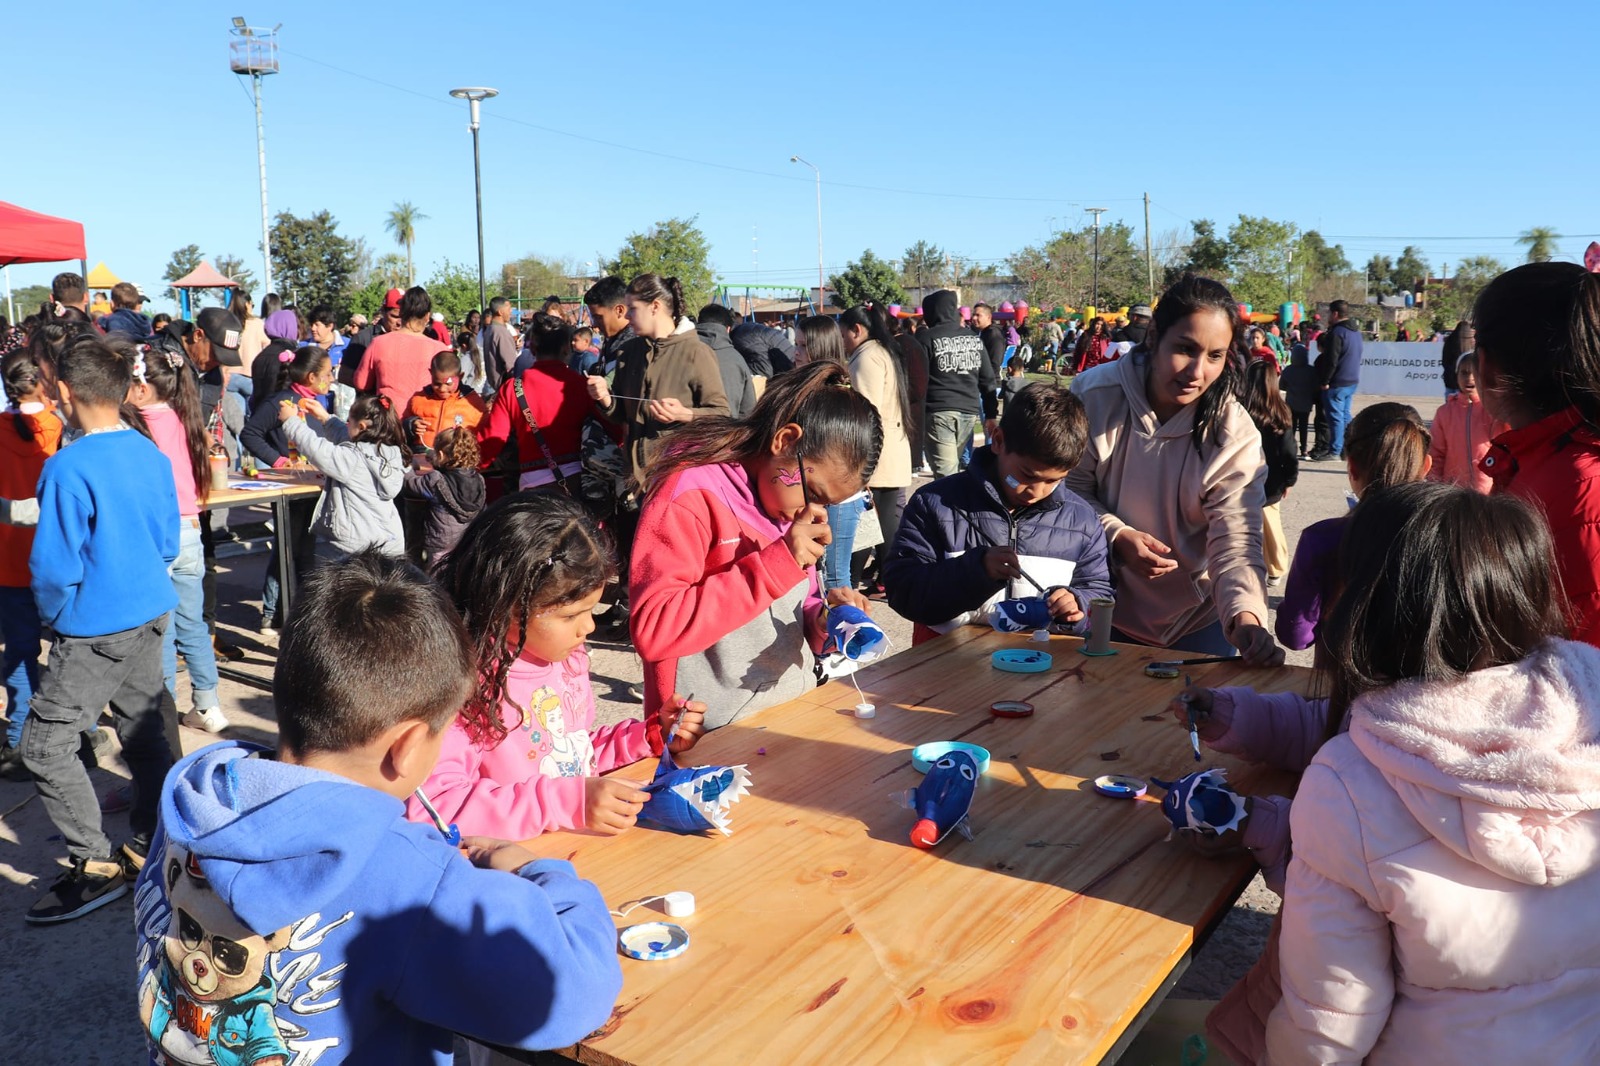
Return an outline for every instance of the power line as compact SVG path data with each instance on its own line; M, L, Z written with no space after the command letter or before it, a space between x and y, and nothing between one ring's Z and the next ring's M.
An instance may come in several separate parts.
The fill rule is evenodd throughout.
M602 139L517 118L507 114L502 106L486 118L596 145L682 163L776 180L811 183L813 179L780 172L768 171L680 155ZM1009 196L894 188L867 184L824 180L822 184L833 188L875 192L893 195L998 202L1057 204L1078 204L1080 199ZM340 67L308 55L281 48L281 52L336 72L392 90L425 99L436 105L448 106L430 94ZM1139 197L1103 198L1108 202L1141 202Z

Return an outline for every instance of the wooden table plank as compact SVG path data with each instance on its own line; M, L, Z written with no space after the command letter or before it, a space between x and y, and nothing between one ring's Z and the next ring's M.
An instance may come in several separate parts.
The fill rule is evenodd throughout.
M989 666L990 652L1023 643L972 626L863 670L858 679L879 716L860 722L848 712L859 699L849 681L836 682L703 738L687 763L749 763L754 793L733 808L732 838L683 836L641 828L611 839L556 833L527 843L538 854L571 858L613 904L679 889L695 893L697 913L681 921L692 937L687 953L664 963L623 960L625 988L610 1022L569 1054L585 1062L643 1064L730 1062L1098 1062L1193 944L1194 936L1236 897L1254 868L1246 858L1207 862L1173 841L1154 802L1112 801L1093 792L1088 781L1107 772L1171 778L1196 768L1186 734L1163 713L1178 684L1143 678L1141 665L1162 653L1126 646L1109 658L1084 658L1075 639L1054 638L1049 673L1010 675ZM974 841L953 836L930 852L908 843L913 816L890 797L918 783L907 749L917 743L950 738L983 744L994 758L973 805ZM1295 668L1255 672L1224 664L1193 671L1199 684L1248 683L1267 692L1305 685L1310 672ZM1287 790L1286 776L1209 755L1203 766L1224 765L1241 791ZM986 709L996 699L1029 699L1038 710L1031 719L995 720ZM644 780L654 771L649 760L620 773ZM618 926L662 917L640 907Z

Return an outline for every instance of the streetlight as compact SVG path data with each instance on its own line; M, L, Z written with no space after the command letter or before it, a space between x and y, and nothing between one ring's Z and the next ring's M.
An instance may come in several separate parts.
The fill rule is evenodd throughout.
M523 277L518 274L515 278L517 289L516 303L517 313L517 320L520 324L521 318L522 286Z
M462 87L450 90L451 97L468 100L470 107L469 129L472 133L474 162L478 257L479 304L480 310L486 306L483 225L481 193L481 166L479 146L480 102L498 95L498 89L483 87Z
M820 171L814 164L796 155L792 155L790 162L803 164L813 170L816 178L817 234L818 276L819 280L818 291L818 313L822 313L826 304L823 257L822 220L822 199Z
M230 69L237 74L249 74L252 80L257 137L259 190L261 214L263 269L263 293L273 289L267 183L262 110L262 77L279 72L276 32L281 28L281 22L270 29L252 28L243 17L236 16L231 19L231 34L239 39L230 44Z
M1084 210L1093 215L1093 289L1092 302L1098 313L1099 307L1098 292L1099 258L1098 240L1099 236L1099 218L1101 213L1106 212L1105 208L1092 207Z

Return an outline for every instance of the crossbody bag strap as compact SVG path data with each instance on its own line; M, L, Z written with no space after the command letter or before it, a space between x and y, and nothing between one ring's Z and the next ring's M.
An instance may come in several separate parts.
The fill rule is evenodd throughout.
M521 376L517 375L513 380L513 390L525 421L546 461L549 470L555 482L564 492L570 495L561 472L560 467L546 441L532 412L526 396Z

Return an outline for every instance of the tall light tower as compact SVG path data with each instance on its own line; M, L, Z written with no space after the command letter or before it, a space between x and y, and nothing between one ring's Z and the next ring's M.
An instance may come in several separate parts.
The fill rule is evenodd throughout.
M249 74L252 78L256 124L261 215L264 292L272 291L273 287L267 186L262 109L262 77L279 72L276 35L282 24L266 29L250 27L243 17L232 17L232 34L236 39L230 43L230 67L235 74Z
M450 95L455 98L464 99L469 102L470 114L469 129L472 135L475 182L475 194L477 225L478 268L479 290L479 309L486 307L483 223L481 191L481 166L479 146L480 112L481 101L497 96L498 89L483 87L463 87L450 90Z
M791 155L791 162L803 164L814 171L816 183L817 244L818 266L818 297L819 305L816 311L820 314L825 313L826 302L823 257L822 201L820 171L814 164L796 155Z
M1099 217L1108 209L1095 207L1084 209L1093 215L1093 287L1092 302L1097 312L1100 310L1098 296L1099 262Z

